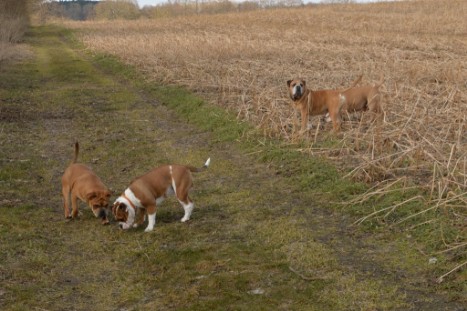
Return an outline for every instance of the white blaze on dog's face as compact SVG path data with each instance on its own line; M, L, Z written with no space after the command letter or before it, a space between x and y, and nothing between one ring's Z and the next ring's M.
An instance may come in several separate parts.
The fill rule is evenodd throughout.
M288 79L287 84L289 88L289 94L291 98L291 99L295 101L300 99L303 95L305 91L306 84L305 80L301 79L292 79L294 80L289 80Z
M129 229L133 224L135 220L135 212L133 208L129 206L124 202L121 201L117 199L112 208L112 212L116 221L118 221L121 228L125 230Z

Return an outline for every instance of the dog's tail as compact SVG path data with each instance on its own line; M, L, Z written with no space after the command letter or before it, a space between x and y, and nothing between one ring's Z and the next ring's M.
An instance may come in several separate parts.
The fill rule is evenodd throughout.
M74 151L74 157L72 161L72 164L76 163L78 158L79 150L79 143L77 142L75 142Z
M188 169L192 172L201 172L207 169L210 164L210 158L208 158L205 163L202 167L198 168L191 166L187 166Z
M352 82L351 86L350 86L347 88L341 91L341 93L345 92L353 88L360 82L361 82L363 75L364 74L360 74L360 75L357 79Z
M360 82L361 82L363 75L364 74L360 74L360 75L352 84L349 88L353 88L354 87Z

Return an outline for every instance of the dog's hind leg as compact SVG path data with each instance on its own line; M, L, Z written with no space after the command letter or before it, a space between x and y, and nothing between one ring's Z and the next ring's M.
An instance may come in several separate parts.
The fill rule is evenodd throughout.
M71 196L72 214L72 218L77 218L78 216L78 197L72 193Z
M194 203L190 201L187 203L185 203L181 202L182 206L183 205L185 213L183 219L182 217L181 222L185 222L189 220L191 216L192 212L194 208Z
M182 198L178 198L179 201L182 206L183 206L184 210L184 216L181 220L181 222L185 222L189 220L191 216L192 212L194 208L194 204L187 194L185 194Z
M340 95L338 96L340 97L335 100L339 102L331 106L333 108L328 110L329 114L330 119L331 117L334 132L339 132L341 128L341 111L343 104L345 101L345 97Z
M380 94L376 92L372 92L368 97L368 101L367 106L369 111L371 115L370 121L372 122L384 120L384 112L381 106L381 94Z

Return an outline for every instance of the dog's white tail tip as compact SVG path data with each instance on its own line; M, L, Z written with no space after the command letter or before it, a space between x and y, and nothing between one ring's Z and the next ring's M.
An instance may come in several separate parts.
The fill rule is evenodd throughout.
M210 158L208 158L204 165L206 167L208 167L210 164L210 160L211 162Z

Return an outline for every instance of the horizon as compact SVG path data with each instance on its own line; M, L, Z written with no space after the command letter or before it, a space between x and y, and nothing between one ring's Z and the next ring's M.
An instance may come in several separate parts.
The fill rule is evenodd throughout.
M169 0L137 0L137 2L140 8L142 8L145 6L157 6L157 5L169 2ZM354 0L355 2L360 3L380 2L386 1L384 0ZM304 0L303 3L319 3L323 2L323 0ZM244 2L244 0L230 0L233 2Z

